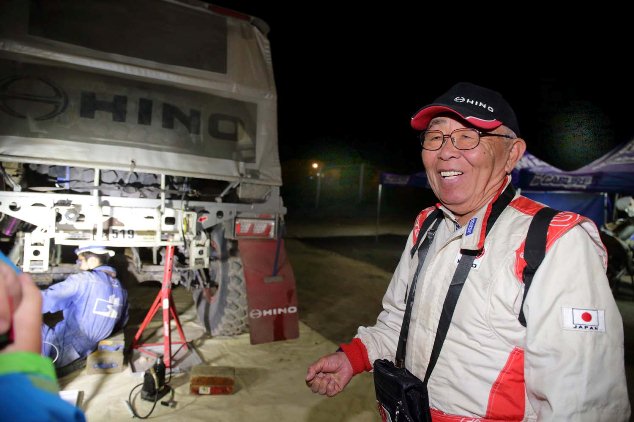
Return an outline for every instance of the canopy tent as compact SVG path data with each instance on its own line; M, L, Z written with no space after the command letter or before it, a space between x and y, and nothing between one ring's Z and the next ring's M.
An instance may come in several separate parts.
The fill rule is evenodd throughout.
M563 190L559 188L556 190L548 190L540 188L538 190L526 183L523 183L522 178L526 174L548 174L552 178L561 177L567 173L541 160L530 153L526 152L515 167L512 173L513 184L521 189L524 196L545 204L555 209L562 210L572 211L585 216L593 220L598 227L607 222L609 202L606 192L572 192Z
M561 174L563 171L540 159L527 151L526 151L514 168L512 172L512 178L514 186L521 188L524 188L520 184L520 176L521 172L532 171L553 174Z
M516 186L525 189L546 191L555 190L614 193L628 195L634 194L634 139L615 148L603 156L587 165L573 171L565 172L555 169L556 171L538 167L528 167L519 169Z
M545 162L528 152L527 151L516 165L512 173L513 182L516 187L524 187L519 185L520 179L520 174L524 171L538 172L541 174L566 174L559 169ZM384 172L381 173L380 180L380 185L389 186L412 186L417 187L430 188L425 172L421 171L410 175L406 175Z
M634 140L619 146L602 157L575 171L565 172L526 152L512 171L513 184L526 196L560 210L573 211L592 219L599 227L607 221L609 203L607 193L634 194ZM425 171L409 175L381 173L377 202L377 229L379 225L382 186L410 186L430 188Z
M521 192L524 196L547 205L555 209L565 211L571 211L590 218L599 228L608 221L608 216L611 205L607 193L603 192L577 192L555 191L538 191L522 190Z
M512 173L514 185L524 190L602 192L634 195L634 139L618 146L603 156L585 166L573 171L563 171L541 160L527 151L519 161ZM429 187L425 172L420 172L410 175L402 175L391 173L381 173L381 184L389 186L395 185Z

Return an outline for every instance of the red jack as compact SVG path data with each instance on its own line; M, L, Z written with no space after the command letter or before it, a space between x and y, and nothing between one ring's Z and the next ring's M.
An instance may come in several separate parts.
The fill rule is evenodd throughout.
M164 276L161 289L149 311L134 338L132 346L133 349L139 349L140 352L148 354L154 357L159 355L145 348L147 347L160 345L162 343L138 343L143 332L152 320L158 310L162 307L163 323L163 342L164 350L163 357L166 368L171 368L172 358L171 343L184 345L186 351L188 347L175 307L171 289L171 283L174 253L174 246L170 245L166 247ZM181 341L177 342L172 342L171 337L170 315L174 319Z

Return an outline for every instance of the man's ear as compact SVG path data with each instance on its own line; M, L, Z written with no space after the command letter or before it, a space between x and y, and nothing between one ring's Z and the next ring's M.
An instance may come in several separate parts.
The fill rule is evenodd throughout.
M101 262L100 262L99 258L98 258L94 256L90 256L87 261L87 264L88 268L93 269L99 266L100 266Z
M526 145L525 141L521 138L516 138L511 140L512 143L509 152L507 160L505 164L505 170L507 174L510 174L517 163L521 158L524 154L526 150Z

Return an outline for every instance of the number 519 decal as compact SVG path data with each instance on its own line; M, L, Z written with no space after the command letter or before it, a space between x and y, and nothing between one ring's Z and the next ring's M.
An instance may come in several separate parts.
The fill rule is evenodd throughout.
M111 229L110 232L110 238L115 239L131 239L135 237L135 231L132 229L120 229L122 230L115 229Z

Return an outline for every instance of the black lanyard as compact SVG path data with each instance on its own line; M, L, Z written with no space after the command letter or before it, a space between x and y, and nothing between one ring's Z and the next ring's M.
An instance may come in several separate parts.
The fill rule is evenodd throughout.
M461 257L451 282L444 302L439 324L426 373L423 382L427 383L437 360L448 330L459 296L476 257L482 251L461 250ZM442 217L442 210L436 209L424 222L419 234L418 244L426 228L430 227L424 240L418 249L419 261L409 291L395 359L395 365L403 368L406 352L406 346L411 316L411 309L413 305L416 285L419 274L435 234L436 229ZM499 216L513 199L516 191L510 183L498 198L493 202L486 225L485 237L489 233Z

